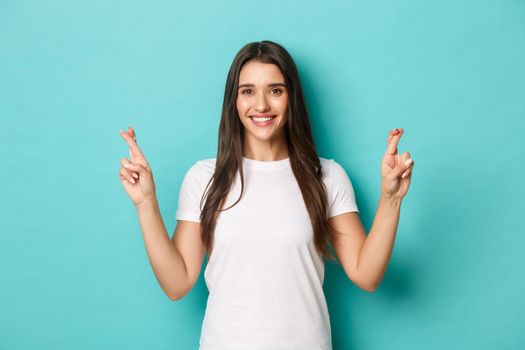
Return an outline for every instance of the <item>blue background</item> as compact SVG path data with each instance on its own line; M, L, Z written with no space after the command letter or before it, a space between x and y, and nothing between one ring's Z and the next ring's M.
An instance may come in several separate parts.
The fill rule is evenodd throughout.
M351 283L340 266L326 264L325 290L330 312L334 349L524 349L523 328L525 324L524 217L525 11L524 1L310 1L267 2L253 1L4 1L0 2L0 150L1 154L0 349L197 349L207 293L202 274L194 289L183 299L174 303L162 292L149 265L136 213L118 178L120 158L128 157L128 148L117 131L132 126L152 168L163 217L170 237L174 231L178 193L184 174L196 160L215 156L218 128L226 74L236 52L247 42L269 39L283 44L296 60L304 87L320 156L336 159L347 171L354 185L363 223L368 232L374 218L380 191L380 163L390 128L405 128L398 152L410 151L415 163L411 187L403 203L393 256L384 279L376 293L364 292Z

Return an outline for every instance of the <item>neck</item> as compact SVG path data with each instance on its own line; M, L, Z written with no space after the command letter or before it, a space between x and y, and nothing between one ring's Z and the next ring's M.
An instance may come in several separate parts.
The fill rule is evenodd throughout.
M244 141L243 156L250 159L261 161L275 161L284 159L289 157L288 149L286 141L284 138L273 140L263 141L246 137Z

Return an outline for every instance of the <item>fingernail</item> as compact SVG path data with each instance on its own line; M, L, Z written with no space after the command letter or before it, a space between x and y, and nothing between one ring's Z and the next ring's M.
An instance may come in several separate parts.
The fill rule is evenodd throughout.
M131 181L134 185L136 181L135 180L135 179L131 178Z
M411 164L413 161L411 158L407 160L406 160L404 164L407 166Z

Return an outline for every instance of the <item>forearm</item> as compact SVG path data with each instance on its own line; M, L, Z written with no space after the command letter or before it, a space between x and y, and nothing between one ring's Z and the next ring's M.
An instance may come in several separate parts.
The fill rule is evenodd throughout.
M137 206L137 211L148 258L158 281L165 293L172 299L177 299L184 296L188 279L184 260L169 237L161 216L157 200L156 199L151 201L147 201Z
M361 283L368 288L374 290L378 287L384 275L391 257L400 214L401 200L388 197L381 195L376 215L369 233L359 253L358 266L357 270Z

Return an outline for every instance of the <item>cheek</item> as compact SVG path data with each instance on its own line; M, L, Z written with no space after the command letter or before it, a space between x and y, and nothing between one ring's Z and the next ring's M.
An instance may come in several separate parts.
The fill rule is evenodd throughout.
M285 115L285 117L287 113L288 101L287 99L283 99L279 104L279 110L282 111L283 115Z
M236 102L236 107L239 114L239 116L243 116L246 109L246 103L239 99Z

